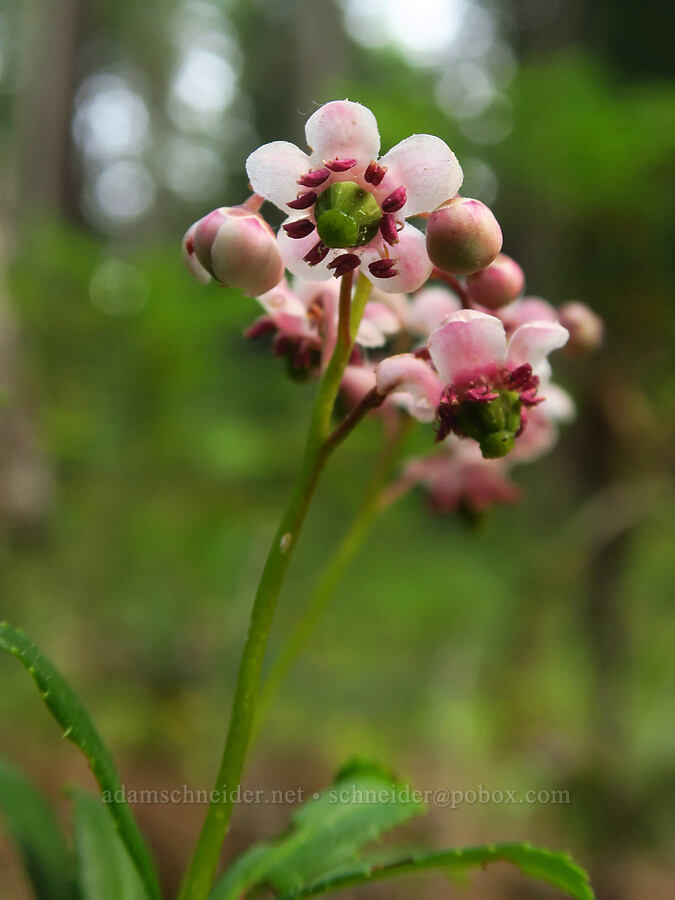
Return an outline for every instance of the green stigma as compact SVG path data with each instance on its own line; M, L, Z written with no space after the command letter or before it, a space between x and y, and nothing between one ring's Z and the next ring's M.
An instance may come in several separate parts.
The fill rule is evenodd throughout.
M484 458L490 459L504 457L513 449L516 435L520 428L521 420L521 402L517 391L501 390L497 398L486 403L468 402L463 403L457 413L457 424L464 433L478 442Z
M332 183L317 199L314 210L318 234L324 245L331 248L351 248L365 245L376 236L383 213L373 195L352 181Z

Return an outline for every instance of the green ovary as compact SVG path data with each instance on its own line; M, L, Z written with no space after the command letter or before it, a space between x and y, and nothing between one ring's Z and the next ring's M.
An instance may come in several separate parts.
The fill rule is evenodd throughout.
M497 458L505 456L513 449L516 435L521 425L521 402L518 394L514 391L500 390L498 398L486 403L465 401L457 414L457 424L464 433L478 442L484 458Z
M317 229L320 239L327 247L344 249L366 245L376 235L382 218L382 212L374 196L352 181L333 183L317 199L314 210Z

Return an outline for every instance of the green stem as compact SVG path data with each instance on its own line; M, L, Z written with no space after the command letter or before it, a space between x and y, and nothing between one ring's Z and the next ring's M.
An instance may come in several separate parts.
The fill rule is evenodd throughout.
M394 435L386 444L376 463L366 491L354 517L332 556L322 571L302 615L270 668L261 688L253 734L253 741L257 738L262 723L288 673L310 640L322 616L338 585L362 547L380 513L390 505L386 500L389 479L400 457L406 440L415 422L411 417L400 421Z
M298 537L320 475L335 444L328 441L332 412L342 376L351 354L355 334L371 289L371 283L361 275L352 301L352 272L341 280L338 335L334 352L320 379L311 416L301 465L291 497L273 541L264 567L252 610L249 629L240 665L226 741L211 800L200 836L180 893L180 900L206 900L212 885L241 777L251 734L264 656L276 605Z

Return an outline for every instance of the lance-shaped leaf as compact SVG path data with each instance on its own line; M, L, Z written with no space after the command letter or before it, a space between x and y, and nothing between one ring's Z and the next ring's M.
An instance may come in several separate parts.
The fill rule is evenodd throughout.
M26 668L39 690L44 702L54 718L64 730L63 734L83 752L98 783L105 800L105 805L130 856L136 866L150 898L159 900L161 892L150 856L125 798L112 758L79 699L50 661L46 659L21 630L0 622L0 648L14 655Z
M13 839L20 851L36 897L40 900L74 900L74 887L71 877L71 859L53 810L49 802L23 775L0 757L0 824L4 823L7 834Z
M371 764L356 763L342 770L333 785L297 811L292 818L290 828L276 840L256 845L237 859L227 871L212 894L211 900L235 900L255 886L264 885L280 893L297 891L347 862L356 859L360 850L384 833L424 811L424 806L414 798L408 786L397 782L384 770Z
M449 874L462 873L474 868L481 868L491 863L504 862L513 864L526 876L546 882L575 900L595 900L586 872L567 855L532 846L528 843L507 843L431 852L400 855L393 853L374 862L365 861L343 868L294 890L277 893L279 900L301 900L344 890L348 888L384 879L436 870Z
M98 798L77 789L74 793L74 825L78 875L78 882L83 900L147 900L147 894L137 872L108 815L102 802Z

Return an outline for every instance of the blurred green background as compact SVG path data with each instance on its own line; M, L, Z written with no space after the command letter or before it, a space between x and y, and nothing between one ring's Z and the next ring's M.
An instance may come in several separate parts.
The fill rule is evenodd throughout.
M188 225L211 208L245 198L244 156L267 139L302 141L304 120L319 103L347 96L374 109L385 149L414 132L438 133L454 148L467 174L462 192L491 204L505 233L505 251L523 263L530 292L558 303L582 299L607 320L606 347L590 359L557 359L558 378L575 396L580 413L549 458L517 472L527 501L494 513L478 532L429 513L421 496L409 496L380 521L267 722L246 777L247 786L316 790L352 754L374 755L424 789L569 790L569 804L474 805L431 810L416 833L437 844L526 838L571 851L590 868L600 900L672 895L675 877L666 860L668 801L673 794L672 618L674 521L671 467L675 379L671 365L675 155L672 6L662 0L638 8L625 0L144 0L0 0L0 390L0 616L24 627L76 686L118 758L127 787L211 786L255 584L297 465L312 388L290 383L266 348L242 338L258 307L235 292L192 282L180 261L179 240ZM271 649L278 648L355 506L377 452L379 428L367 422L330 462L278 611ZM24 672L8 658L0 660L0 751L22 765L68 815L63 783L91 783L86 767L60 737ZM198 806L144 806L137 808L171 890L200 823ZM228 845L231 852L284 826L289 808L265 805L238 809ZM546 890L499 869L473 878L468 898L548 898ZM346 893L351 897L445 897L452 888L434 879ZM23 900L31 895L8 844L0 845L0 899Z

